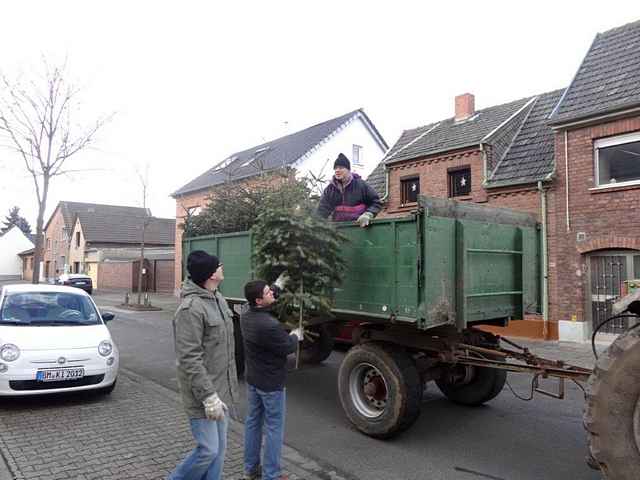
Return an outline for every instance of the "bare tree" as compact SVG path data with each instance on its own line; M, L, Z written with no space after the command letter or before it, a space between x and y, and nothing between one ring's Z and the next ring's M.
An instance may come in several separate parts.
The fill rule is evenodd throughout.
M67 168L67 164L70 159L93 143L96 134L113 115L101 117L85 126L80 126L74 121L79 109L79 88L69 83L66 77L67 73L66 62L60 66L51 66L43 59L43 74L26 82L18 81L10 81L6 75L0 75L0 83L3 87L0 96L0 128L4 145L18 154L33 181L38 207L38 213L36 227L36 246L34 256L33 282L38 284L40 273L40 263L43 257L43 223L49 191L54 178L74 171Z
M137 289L137 304L141 306L142 282L144 263L144 258L145 238L146 228L151 221L151 216L147 214L146 216L141 219L141 236L140 257L139 261ZM146 164L144 176L139 170L137 173L142 187L143 207L146 212L146 205L148 182L148 166Z

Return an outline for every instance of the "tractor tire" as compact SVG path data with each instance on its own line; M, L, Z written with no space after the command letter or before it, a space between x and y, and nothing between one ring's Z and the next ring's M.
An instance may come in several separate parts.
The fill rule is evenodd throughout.
M627 332L618 337L597 361L595 369L588 382L587 393L587 402L584 417L584 424L588 434L588 442L591 455L600 468L603 475L607 480L636 480L640 478L640 332L636 329Z
M451 367L445 371L445 375L435 381L441 392L451 401L457 404L468 406L479 406L495 398L503 389L506 381L507 373L505 370L495 369L483 367L465 366L460 365ZM463 379L456 381L451 380L454 369L472 369L466 374L462 374Z
M322 362L328 358L333 351L334 343L334 338L330 328L326 324L313 327L309 327L308 330L319 334L318 338L306 339L300 344L300 359L303 364L317 364Z
M338 385L340 401L347 416L353 425L364 434L376 438L386 439L394 436L410 427L419 416L422 399L423 388L418 371L412 359L403 349L383 344L367 343L353 347L349 350L340 367L338 377Z

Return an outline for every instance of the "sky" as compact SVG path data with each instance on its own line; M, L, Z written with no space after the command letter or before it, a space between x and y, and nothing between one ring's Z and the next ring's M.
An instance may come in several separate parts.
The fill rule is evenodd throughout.
M570 2L540 0L533 2L463 1L433 2L385 1L233 1L229 2L163 1L24 0L3 3L0 25L0 72L10 78L29 78L39 71L43 57L51 64L67 63L67 78L80 87L82 106L78 114L79 123L113 113L112 120L99 132L95 144L72 159L67 168L82 171L55 179L50 191L44 222L61 200L139 206L144 202L138 172L147 172L147 205L156 217L174 217L176 208L171 193L233 153L362 107L391 147L404 130L453 116L454 96L468 92L474 94L479 109L568 86L596 33L640 19L640 3L618 0ZM20 158L0 148L0 221L15 204L35 229L37 206L33 185Z

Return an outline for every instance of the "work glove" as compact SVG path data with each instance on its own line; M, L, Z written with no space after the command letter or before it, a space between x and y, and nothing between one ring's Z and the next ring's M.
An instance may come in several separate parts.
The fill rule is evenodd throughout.
M285 270L278 277L275 282L274 285L275 286L282 290L283 290L285 286L289 279L289 277Z
M302 326L291 331L290 334L296 336L298 341L302 341L304 337L304 328L303 330Z
M356 221L359 225L359 226L363 228L367 227L370 223L371 219L373 218L373 214L370 212L365 212L361 215L360 215Z
M223 402L220 399L216 393L206 398L203 402L205 409L205 415L207 419L212 420L218 421L223 419L228 406Z

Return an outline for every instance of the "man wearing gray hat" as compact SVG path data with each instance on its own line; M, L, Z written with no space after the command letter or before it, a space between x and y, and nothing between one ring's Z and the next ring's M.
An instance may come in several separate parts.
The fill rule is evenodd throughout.
M317 211L318 215L324 218L332 217L333 221L355 221L362 227L366 227L382 208L379 196L375 190L370 186L357 174L351 172L350 163L348 159L344 154L340 153L334 163L334 176L331 182L324 190Z
M210 480L221 480L227 441L228 416L236 417L235 410L238 399L234 346L234 336L232 315L224 298L217 288L224 278L223 267L218 258L201 250L190 252L187 261L188 278L183 283L181 294L181 303L176 312L173 323L177 364L177 375L183 403L189 418L192 433L197 445L169 476L169 480L203 479Z

